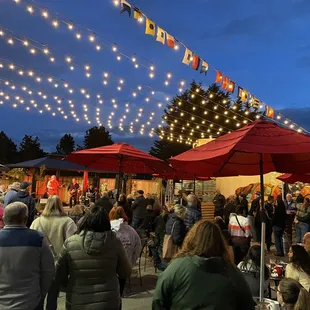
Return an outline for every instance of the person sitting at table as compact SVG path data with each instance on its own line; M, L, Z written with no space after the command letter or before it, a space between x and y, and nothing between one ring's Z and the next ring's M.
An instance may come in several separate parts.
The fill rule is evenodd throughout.
M239 263L238 266L239 269L242 273L251 290L253 297L258 297L260 292L260 257L261 247L257 245L253 245L249 250L244 260ZM269 270L265 264L264 287L264 296L267 297L268 295L269 282L270 275Z
M287 265L286 270L286 277L294 279L300 283L308 292L310 288L310 257L306 251L303 246L297 245L293 245L290 249L288 254L290 263Z
M283 309L292 310L310 310L310 295L308 291L297 281L293 279L289 278L285 278L281 280L277 289L277 299L280 305Z

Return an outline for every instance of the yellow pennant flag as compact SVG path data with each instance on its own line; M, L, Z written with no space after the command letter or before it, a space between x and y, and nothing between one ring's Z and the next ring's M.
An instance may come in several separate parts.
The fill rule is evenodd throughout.
M187 48L186 47L185 53L183 59L183 61L182 62L187 65L189 65L192 60L193 55L192 51L191 51Z
M158 27L157 28L157 34L156 41L158 42L162 42L160 43L165 44L165 32L162 28Z
M140 20L141 17L142 19L142 15L141 11L137 10L139 9L134 8L134 19L138 20L139 22Z
M146 20L145 34L153 36L155 36L155 23L149 19L147 17Z

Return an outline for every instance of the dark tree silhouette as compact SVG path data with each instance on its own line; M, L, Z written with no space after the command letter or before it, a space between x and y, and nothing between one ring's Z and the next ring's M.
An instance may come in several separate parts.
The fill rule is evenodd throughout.
M20 144L19 151L19 156L21 161L26 161L39 158L45 156L46 154L41 148L40 142L38 137L34 137L31 135L25 135Z
M114 143L109 132L103 126L99 127L96 126L91 128L86 131L86 135L84 137L84 143L83 148L86 149L98 147L103 146L110 145Z
M65 134L60 140L56 147L56 150L58 154L67 155L74 151L75 149L75 142L73 136L70 134Z
M0 133L0 163L2 164L15 163L17 159L17 146L13 141L13 140L8 137L2 130Z

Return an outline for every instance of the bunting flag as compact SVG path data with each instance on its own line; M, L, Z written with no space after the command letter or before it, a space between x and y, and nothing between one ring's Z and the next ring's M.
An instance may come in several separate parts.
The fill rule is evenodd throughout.
M216 83L222 83L223 79L223 76L221 72L219 71L217 71L215 82Z
M134 19L139 20L140 20L140 17L141 19L143 15L142 14L137 8L134 8Z
M254 96L250 94L249 97L250 98L249 101L250 106L254 108L254 109L258 109L259 107L259 103L260 103L259 99Z
M198 55L195 55L193 56L192 69L197 70L198 70L200 63L200 59Z
M265 115L270 118L274 118L274 109L267 105L266 104L266 108Z
M123 0L121 0L121 5L120 14L121 14L125 12L127 12L130 18L131 14L131 6L127 1Z
M158 42L162 42L160 43L165 44L165 32L162 28L158 27L157 28L157 34L156 41Z
M175 39L174 37L167 33L166 32L166 37L167 45L172 48L176 47L175 46Z
M230 81L228 77L224 76L223 79L222 83L222 87L224 90L228 90L229 84Z
M248 92L242 88L240 87L238 87L238 95L240 98L242 102L247 102L248 98Z
M192 59L192 51L191 51L187 48L186 47L185 53L183 59L183 61L182 62L187 65L189 65Z
M203 61L202 60L202 65L200 70L200 74L204 73L206 76L208 69L209 66L207 62Z
M234 92L235 88L235 83L231 80L229 80L228 91L232 93Z
M153 36L155 36L155 23L149 19L147 17L146 20L145 34Z

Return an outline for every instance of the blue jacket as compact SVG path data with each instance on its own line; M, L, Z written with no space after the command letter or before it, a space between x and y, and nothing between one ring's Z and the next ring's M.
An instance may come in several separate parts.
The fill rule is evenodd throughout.
M13 197L16 196L18 191L13 189L9 190L5 195L4 200L4 207L6 207L10 202Z
M187 211L183 220L184 220L185 225L188 230L190 230L192 226L202 218L201 213L199 210L192 206L187 206Z
M54 260L49 245L41 233L23 226L5 226L0 232L0 260L1 264L0 269L0 309L11 310L22 310L27 309L31 310L36 308L41 300L46 294L52 282L55 273Z

